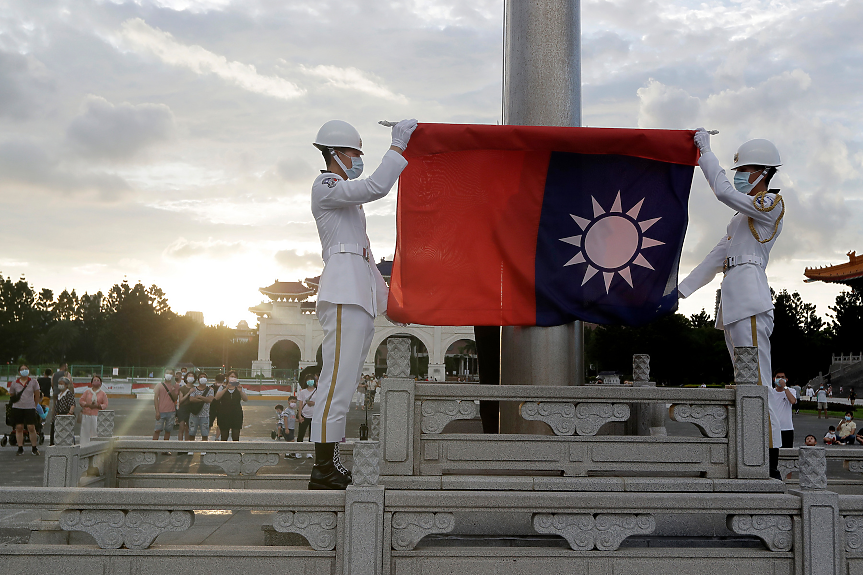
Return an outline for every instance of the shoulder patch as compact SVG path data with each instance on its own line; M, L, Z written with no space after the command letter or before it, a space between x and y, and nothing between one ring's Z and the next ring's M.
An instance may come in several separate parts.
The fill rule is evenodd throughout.
M769 208L773 206L775 202L775 195L769 195L765 194L756 196L753 200L753 204L758 208L763 209Z
M321 180L321 184L325 185L330 188L331 188L335 187L339 180L338 178L332 177L327 177Z

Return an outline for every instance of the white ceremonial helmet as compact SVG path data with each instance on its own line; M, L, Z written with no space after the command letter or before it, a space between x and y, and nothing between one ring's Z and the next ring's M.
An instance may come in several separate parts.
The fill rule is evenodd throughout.
M362 153L362 140L357 130L350 123L340 120L330 120L323 125L319 130L313 144L319 148L348 148L356 150Z
M777 167L782 165L779 151L773 143L765 139L754 139L746 142L740 146L737 152L734 156L734 164L730 169L735 169L739 167L756 165L755 166Z

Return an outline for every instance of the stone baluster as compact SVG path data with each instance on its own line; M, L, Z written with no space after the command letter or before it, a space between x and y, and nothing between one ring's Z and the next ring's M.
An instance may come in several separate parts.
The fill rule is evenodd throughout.
M380 432L380 414L371 414L370 434L369 439L373 441L381 441Z
M381 413L380 417L381 457L381 473L386 476L391 475L412 475L414 471L414 438L415 382L410 376L410 339L392 337L387 340L387 373L381 384Z
M844 553L848 550L846 536L850 519L852 523L856 518L852 516L841 517L839 511L839 495L827 490L826 461L826 451L824 447L810 446L800 446L798 450L798 469L800 480L800 490L790 492L801 497L803 574L811 574L838 575L844 572Z
M824 491L827 487L826 464L826 451L824 447L808 446L801 446L798 450L798 461L799 483L801 490L818 491Z
M646 403L632 405L635 416L634 422L634 434L648 436L667 436L667 431L664 425L665 413L665 406L661 404ZM646 354L633 354L633 387L656 387L655 382L650 382L650 356Z
M378 484L380 469L379 443L375 441L359 441L354 444L353 455L352 485L348 487L345 498L343 568L343 573L382 573L383 559L381 552L383 543L384 501L384 487Z
M766 387L757 385L759 380L758 351L757 347L734 347L734 372L736 388L735 410L736 428L736 444L735 449L737 478L746 479L769 479L769 467L768 448L770 436L770 422Z
M74 443L74 427L76 419L75 415L55 415L53 426L54 426L55 446L72 446Z
M97 417L97 438L109 438L113 437L114 429L114 424L115 414L114 410L99 410Z

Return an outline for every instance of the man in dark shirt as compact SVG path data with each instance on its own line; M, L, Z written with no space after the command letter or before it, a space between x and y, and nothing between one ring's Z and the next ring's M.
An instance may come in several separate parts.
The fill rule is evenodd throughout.
M53 397L52 388L52 371L49 367L43 371L43 376L37 378L41 393L43 397Z

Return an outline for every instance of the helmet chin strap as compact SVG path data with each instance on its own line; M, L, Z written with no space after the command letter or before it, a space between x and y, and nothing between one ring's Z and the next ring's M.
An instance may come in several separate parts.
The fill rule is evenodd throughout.
M759 177L757 178L755 182L752 183L753 187L758 185L758 184L765 176L767 171L766 167L761 173Z
M348 169L345 165L340 159L338 155L340 152L334 148L330 148L330 152L332 156L345 173L347 173Z

